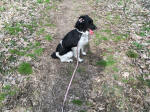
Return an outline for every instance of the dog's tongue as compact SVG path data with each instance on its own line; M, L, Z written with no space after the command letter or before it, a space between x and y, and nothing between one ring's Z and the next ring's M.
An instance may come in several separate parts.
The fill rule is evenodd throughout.
M90 28L89 31L90 35L93 35L94 33Z

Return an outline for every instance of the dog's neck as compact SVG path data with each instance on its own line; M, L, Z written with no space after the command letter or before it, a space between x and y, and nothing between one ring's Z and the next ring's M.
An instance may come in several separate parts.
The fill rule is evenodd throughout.
M76 29L79 33L87 35L90 33L88 31L82 32L84 31L78 31L80 30Z

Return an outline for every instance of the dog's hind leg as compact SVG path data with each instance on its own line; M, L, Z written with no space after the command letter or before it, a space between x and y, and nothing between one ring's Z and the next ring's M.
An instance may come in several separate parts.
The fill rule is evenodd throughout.
M59 52L56 52L56 56L59 57L60 61L63 62L73 62L73 60L71 59L73 56L73 55L72 51L69 52L61 56L60 57Z

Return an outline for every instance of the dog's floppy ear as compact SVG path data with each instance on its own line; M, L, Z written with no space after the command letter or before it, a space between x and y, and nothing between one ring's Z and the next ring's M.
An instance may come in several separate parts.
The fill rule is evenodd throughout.
M86 31L85 26L85 21L83 16L80 16L78 20L75 25L75 29L76 28L81 31Z
M84 19L83 18L79 18L78 20L80 23L84 22Z

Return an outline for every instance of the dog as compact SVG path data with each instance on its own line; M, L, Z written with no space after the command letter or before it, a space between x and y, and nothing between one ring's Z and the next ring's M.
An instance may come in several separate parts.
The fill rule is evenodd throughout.
M95 24L93 22L92 18L87 15L83 15L79 17L74 27L76 28L74 29L65 35L64 37L57 46L56 49L56 51L51 54L51 57L55 59L58 58L59 58L61 62L71 62L74 60L70 59L74 56L76 59L78 55L78 61L81 62L84 60L80 58L80 53L81 51L82 55L86 55L85 49L84 48L86 44L87 46L88 42L88 37L89 33L92 34L93 34L93 30L96 30L97 28Z

